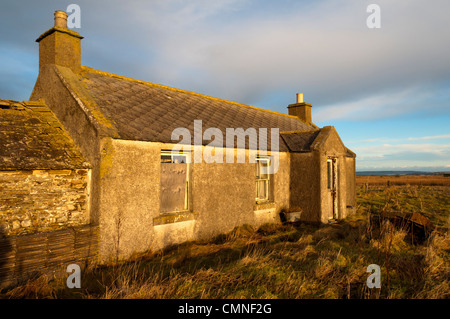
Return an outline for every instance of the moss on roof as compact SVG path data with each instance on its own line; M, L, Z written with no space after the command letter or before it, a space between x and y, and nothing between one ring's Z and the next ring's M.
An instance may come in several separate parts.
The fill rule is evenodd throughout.
M117 75L83 66L80 74L75 74L68 70L64 73L58 68L57 73L68 81L63 81L69 90L77 95L86 111L92 115L93 124L102 127L102 132L111 137L129 140L133 140L168 143L178 143L178 140L172 140L172 132L177 128L187 128L191 134L192 144L194 135L194 120L202 120L203 130L214 127L225 133L227 128L257 129L264 128L268 129L268 150L271 150L270 129L276 128L280 131L305 131L318 130L315 126L307 124L296 117L239 103L216 98L201 94L143 81ZM288 151L286 144L280 136L279 145L279 151ZM257 145L246 143L246 148L255 149ZM210 140L201 142L205 145L209 144Z
M121 80L129 81L146 85L153 87L176 92L188 94L199 97L209 99L213 101L217 101L235 105L247 108L251 108L257 110L283 116L289 117L298 120L300 119L298 117L282 113L260 108L254 106L248 105L241 103L227 100L210 96L203 94L185 90L171 87L146 81L139 80L107 72L99 70L85 66L82 66L81 76L89 77L89 73L94 73L106 76L115 78Z
M26 101L22 103L16 101L4 100L0 100L0 170L61 169L90 168L90 166L85 160L78 148L52 112L42 101Z

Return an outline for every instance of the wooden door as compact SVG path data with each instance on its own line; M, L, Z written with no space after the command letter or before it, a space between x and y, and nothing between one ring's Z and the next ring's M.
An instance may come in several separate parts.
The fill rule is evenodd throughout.
M337 204L337 171L336 158L327 158L327 182L328 204L329 202L328 209L329 207L328 218L331 219L338 219Z

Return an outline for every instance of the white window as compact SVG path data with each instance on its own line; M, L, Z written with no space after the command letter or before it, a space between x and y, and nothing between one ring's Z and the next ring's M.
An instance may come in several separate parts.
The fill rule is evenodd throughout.
M269 201L270 197L271 187L269 170L270 164L270 157L257 157L256 160L256 202L262 202Z
M177 212L186 211L189 209L189 186L188 157L190 154L181 152L173 153L170 151L161 151L161 169L160 184L161 188L160 199L160 209L161 213Z

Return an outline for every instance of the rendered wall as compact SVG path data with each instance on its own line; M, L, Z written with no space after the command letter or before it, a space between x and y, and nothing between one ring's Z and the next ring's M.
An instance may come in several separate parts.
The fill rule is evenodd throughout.
M78 92L73 91L74 83L64 83L59 73L63 72L66 79L65 81L78 82L70 69L48 64L40 67L39 71L39 75L30 98L30 100L35 100L44 99L49 108L54 112L58 119L63 125L78 146L85 157L92 165L91 202L91 208L90 222L96 224L99 222L99 196L98 192L99 188L97 184L99 177L100 146L99 143L102 132L102 127L97 127L92 124L89 118L89 113L95 112L95 106L91 105L85 105L86 111L79 105L80 99L76 96L82 96L82 88L78 88Z
M190 212L182 214L160 214L160 161L162 149L171 149L172 145L157 143L117 140L105 138L102 143L104 152L102 152L100 207L100 245L99 249L102 261L106 261L117 258L126 258L138 253L150 250L155 251L170 245L196 239L206 238L232 230L236 226L247 224L256 226L269 222L279 222L279 210L288 205L289 181L289 164L287 154L280 154L279 170L274 177L274 203L255 205L255 163L244 163L189 163L190 198Z
M347 212L349 213L353 212L356 207L356 162L354 157L344 157L346 169L347 197L346 201L347 207Z
M102 158L100 170L100 198L99 225L100 229L99 252L102 259L107 261L111 259L128 257L134 252L142 252L150 249L154 235L153 228L153 218L159 214L159 172L160 150L157 144L117 140L106 138L102 141Z
M311 222L320 222L321 218L320 191L320 178L319 155L317 152L309 152L305 153L290 153L290 169L291 173L290 188L290 209L295 211L298 207L302 212L300 217L302 221Z
M344 219L347 215L346 206L347 194L346 171L346 167L343 156L337 153L333 153L327 152L326 155L323 152L320 157L320 186L321 184L320 195L321 199L320 203L322 211L321 222L326 224L332 215L332 207L330 201L328 200L329 194L327 187L327 160L329 156L336 158L337 172L337 192L336 197L337 205L337 219Z
M354 167L348 164L347 150L340 139L336 131L332 129L324 142L318 151L320 154L320 175L322 216L321 220L325 223L328 222L328 218L332 208L329 201L328 202L329 193L327 189L327 165L326 163L328 158L335 158L337 167L337 218L340 219L346 218L349 212L347 208L349 199L356 196L354 187L351 186L354 181L351 176L354 174Z
M289 158L287 153L279 153L279 164L277 173L272 176L273 202L257 205L255 201L255 175L256 163L248 163L248 150L246 156L246 163L202 163L193 165L193 211L199 212L198 221L199 225L198 236L202 238L230 231L235 227L244 224L249 224L255 226L271 222L279 222L279 211L289 205Z

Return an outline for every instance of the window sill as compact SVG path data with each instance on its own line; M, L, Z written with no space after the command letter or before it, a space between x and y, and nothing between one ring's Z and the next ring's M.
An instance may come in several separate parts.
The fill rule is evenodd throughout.
M175 213L162 213L160 217L153 218L153 225L155 226L169 224L186 221L195 220L197 213L189 212L177 212Z
M266 201L268 202L260 202L255 204L253 208L254 212L274 212L276 208L276 204L274 202L270 202Z

